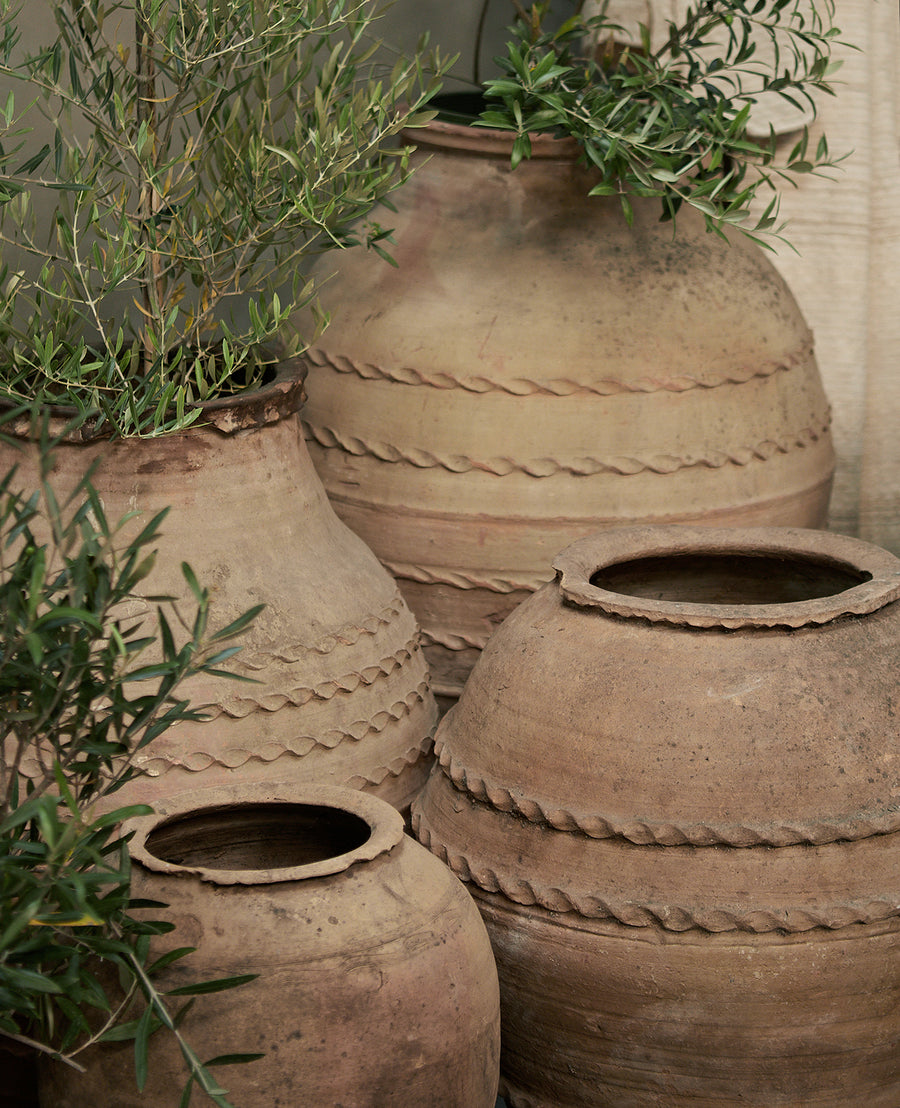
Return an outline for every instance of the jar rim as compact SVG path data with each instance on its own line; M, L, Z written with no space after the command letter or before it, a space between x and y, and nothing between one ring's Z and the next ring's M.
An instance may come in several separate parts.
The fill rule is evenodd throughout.
M711 528L689 525L668 524L617 528L591 535L568 546L552 562L563 599L578 607L598 609L610 615L699 628L797 628L828 623L848 615L865 615L876 611L900 597L900 559L884 549L864 541L836 533L791 527ZM703 556L770 556L787 558L857 575L860 583L830 594L803 600L740 604L714 603L649 598L608 590L591 582L595 575L620 563L684 555Z
M395 848L404 838L404 822L399 812L379 797L346 787L313 784L260 782L209 787L175 794L154 802L154 813L124 821L122 835L133 834L128 846L132 861L153 872L177 876L194 876L203 881L219 885L261 885L328 877L345 871L355 864L371 861ZM357 817L369 826L370 834L363 842L346 852L305 864L251 869L231 869L169 862L153 853L147 841L152 834L187 817L266 806L291 805L325 808Z
M289 355L277 361L275 376L265 384L208 400L198 405L202 413L202 418L181 431L168 433L162 437L168 438L209 427L227 435L264 426L293 416L303 405L306 399L305 384L308 369L303 355ZM62 436L65 443L86 444L115 440L108 430L97 432L83 428L67 432L66 427L77 413L75 408L59 404L41 405L50 415L49 429L54 436ZM30 412L24 411L4 424L4 431L15 439L26 443L34 437ZM11 412L25 406L0 397L0 412Z
M509 162L517 132L485 126L476 126L474 120L470 123L453 121L436 117L421 127L403 129L402 140L414 146L432 150L464 151L468 153L496 157ZM544 161L551 160L575 162L581 149L575 139L548 131L529 133L531 148L530 160Z

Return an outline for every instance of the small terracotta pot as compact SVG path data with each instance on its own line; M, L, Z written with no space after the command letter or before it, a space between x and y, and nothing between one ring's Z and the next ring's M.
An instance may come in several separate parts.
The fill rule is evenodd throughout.
M239 1108L343 1105L347 1108L493 1108L497 1091L499 1046L498 980L487 936L472 900L453 874L404 833L401 815L379 799L343 788L258 785L205 790L201 802L187 794L160 802L157 815L132 821L133 896L165 902L150 915L176 924L173 933L156 942L155 951L190 945L198 949L159 974L162 989L216 977L256 972L258 979L235 989L199 997L181 1027L185 1037L202 1059L229 1053L264 1052L264 1060L215 1068L216 1076ZM174 1040L160 1032L150 1039L149 1080L142 1096L134 1088L131 1044L112 1044L79 1056L89 1069L83 1076L55 1063L43 1066L41 1102L49 1108L171 1106L185 1080L184 1065Z
M578 161L577 144L533 135L532 156L511 170L512 133L435 120L405 137L416 146L414 175L395 196L393 267L374 265L365 248L345 250L322 261L322 299L333 321L309 352L308 400L303 415L312 458L337 512L394 573L423 631L436 692L455 699L487 638L518 603L552 576L551 559L563 546L602 527L653 522L690 522L721 526L824 526L834 465L829 408L814 356L812 336L793 297L764 252L737 232L727 241L707 231L701 214L684 204L674 233L655 200L635 200L633 225L627 224L617 197L588 197L594 178Z
M183 431L156 438L65 440L55 448L52 480L60 495L75 487L92 461L100 463L93 479L111 523L137 510L123 534L135 535L155 513L169 507L148 591L182 598L190 611L191 597L179 567L186 560L211 594L211 628L223 627L257 602L266 606L239 643L243 649L228 665L254 683L200 675L183 688L195 705L207 705L208 722L181 723L157 738L136 760L145 775L117 794L117 801L149 801L190 788L240 781L291 780L352 787L371 791L404 810L422 786L431 766L431 741L437 714L415 620L393 581L364 543L336 518L306 450L298 411L304 387L297 363L284 363L272 385L206 404L201 420ZM17 463L23 488L37 488L38 460L36 448L23 439L23 449L0 443L0 468ZM130 614L153 620L153 604L136 605Z
M415 833L468 882L488 925L500 972L504 1027L503 1074L512 1105L569 1108L668 1106L897 1105L900 1101L900 761L896 725L896 660L900 652L900 560L883 550L843 536L801 530L650 527L608 532L574 544L555 560L557 577L509 616L487 647L436 738L440 764L412 810Z

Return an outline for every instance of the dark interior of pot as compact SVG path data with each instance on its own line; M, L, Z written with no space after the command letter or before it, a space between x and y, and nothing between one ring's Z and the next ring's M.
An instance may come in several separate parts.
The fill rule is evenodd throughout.
M848 566L839 566L800 556L769 554L753 555L725 553L685 553L643 558L617 563L595 572L590 579L592 585L610 592L647 599L685 603L735 605L767 605L799 602L836 595L871 579L871 575Z
M434 97L430 106L437 109L439 119L449 122L469 123L479 116L486 106L484 95L480 90L455 90L441 92Z
M357 815L339 808L295 803L266 803L203 810L165 822L151 832L146 841L146 848L154 857L171 864L222 870L265 870L305 866L330 859L357 849L371 837L371 826Z

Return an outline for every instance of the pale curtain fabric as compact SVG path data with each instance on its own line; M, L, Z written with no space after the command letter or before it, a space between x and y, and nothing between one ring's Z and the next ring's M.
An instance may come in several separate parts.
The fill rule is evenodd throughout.
M839 49L845 64L838 75L837 96L821 101L815 131L825 129L833 152L853 150L833 181L806 178L797 191L785 190L781 210L790 222L788 233L800 256L781 247L776 263L798 300L816 336L817 358L834 411L834 438L839 461L831 512L831 528L859 536L900 553L900 22L897 0L837 0L836 21L846 39L860 50Z
M836 78L836 97L821 97L813 142L824 129L833 153L853 152L832 179L803 178L798 189L782 189L782 214L788 221L787 235L799 254L779 245L776 260L815 333L818 362L834 409L834 438L839 460L832 503L831 528L855 534L900 553L900 17L897 0L837 0L835 18L844 39L859 49L836 48L844 64ZM656 43L661 38L666 18L676 18L687 0L610 0L609 12L622 23L650 21ZM788 130L794 122L780 110L772 120L778 130ZM786 153L797 136L786 133L783 140Z

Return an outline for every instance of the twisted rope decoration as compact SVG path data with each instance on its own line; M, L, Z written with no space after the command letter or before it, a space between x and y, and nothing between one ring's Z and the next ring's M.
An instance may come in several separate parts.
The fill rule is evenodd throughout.
M526 906L534 905L555 913L572 913L587 919L611 919L630 927L660 927L667 931L681 932L693 930L715 933L734 931L758 934L777 931L799 933L819 928L837 930L857 924L877 923L900 915L900 904L895 900L872 899L864 904L839 904L816 907L761 908L739 911L724 908L652 903L646 904L563 889L502 872L494 866L473 861L440 841L416 808L412 816L412 828L417 839L448 866L460 879L489 893L499 894L514 903Z
M900 830L900 807L879 812L865 813L843 820L801 820L778 824L749 821L745 823L715 825L699 822L680 823L672 821L626 820L600 814L575 812L555 805L552 801L527 797L464 766L451 755L445 740L438 739L434 748L441 768L457 788L498 811L523 817L531 823L548 825L560 831L581 833L593 839L620 838L639 845L677 846L688 845L705 847L719 845L745 847L756 846L823 845L840 840L855 841Z
M781 372L787 372L808 363L812 356L813 344L809 339L796 351L778 360L773 360L752 366L740 366L724 371L714 371L705 376L685 375L674 377L645 377L630 381L607 377L596 381L581 381L568 378L531 379L527 378L501 379L478 375L460 376L444 371L430 371L407 367L386 367L358 360L317 347L309 350L305 357L315 366L343 374L352 374L364 380L376 380L411 386L424 386L442 390L458 389L477 394L499 392L518 397L538 395L565 397L581 394L607 396L624 393L684 392L696 389L711 389L727 385L740 385Z
M519 580L503 577L482 577L460 570L445 569L440 567L426 567L409 563L386 561L382 563L393 576L431 585L442 584L465 590L480 589L498 593L507 594L519 591L532 592L552 578L552 572L548 571L548 575L530 574Z
M421 634L424 647L437 646L455 652L460 652L471 649L483 650L491 636L487 631L484 635L457 635L448 633L443 634L436 631L432 632L423 630Z
M311 653L326 655L341 647L352 647L365 636L373 636L398 618L407 614L406 604L397 591L387 606L361 620L349 623L313 643L302 643L280 648L276 651L245 650L241 654L240 663L248 669L258 672L275 663L295 664L304 660L304 656Z
M386 766L378 767L364 774L357 774L348 779L346 783L347 787L361 790L379 786L389 777L397 778L404 772L429 756L431 752L431 746L430 735L426 737L421 743L408 749L405 754L395 759Z
M318 735L302 735L293 739L267 743L255 750L233 748L220 753L194 751L179 755L156 752L135 760L152 777L159 777L173 769L179 769L194 773L201 773L214 765L230 769L237 769L251 761L271 763L285 756L302 757L316 748L334 749L346 741L360 742L369 736L381 733L391 724L409 716L417 705L424 703L429 691L428 681L423 681L406 698L395 703L390 708L379 711L369 720L356 721L344 731L334 727ZM422 748L431 742L430 732L422 741Z
M287 706L300 708L314 700L327 702L340 694L351 694L387 678L411 662L419 650L418 633L413 639L393 654L372 665L357 671L324 681L313 687L301 686L286 692L274 692L257 697L234 695L206 709L208 720L216 719L223 715L229 718L244 718L258 710L274 713Z
M711 451L707 454L682 456L668 455L584 457L564 461L553 458L542 458L520 461L505 457L473 459L464 455L440 454L414 447L403 448L378 440L370 441L329 428L304 422L307 438L325 449L341 449L354 456L370 456L387 463L403 463L424 469L439 468L455 474L477 471L502 477L517 473L540 479L566 473L576 477L594 476L601 473L631 476L644 472L665 476L686 468L706 467L716 469L728 465L745 466L754 461L767 461L776 455L810 447L828 433L830 422L824 419L818 426L805 428L780 440L766 440L753 446L739 447L731 451Z

